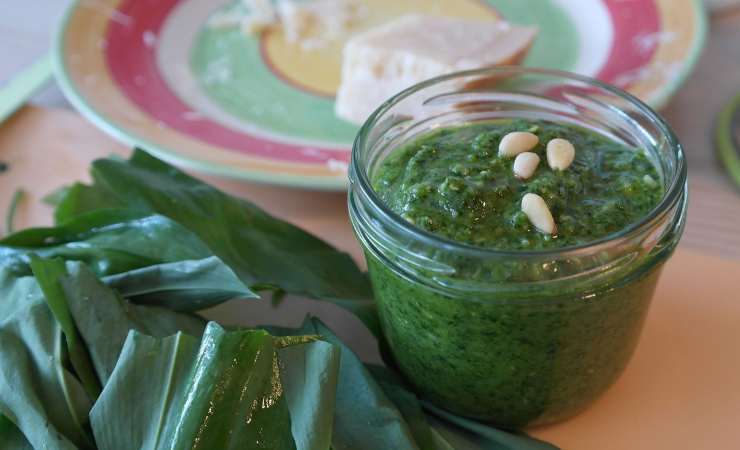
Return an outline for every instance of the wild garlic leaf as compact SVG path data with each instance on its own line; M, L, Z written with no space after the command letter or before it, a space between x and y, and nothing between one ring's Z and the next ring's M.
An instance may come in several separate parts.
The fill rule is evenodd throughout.
M68 356L75 373L81 382L82 386L89 398L94 399L100 394L101 384L94 372L87 348L79 335L77 328L69 311L66 295L59 281L67 277L66 267L64 261L60 259L48 260L41 259L31 254L31 266L34 276L42 291L47 304L61 327L65 337Z
M448 450L448 446L441 444L435 436L433 430L428 421L426 416L423 411L417 396L405 387L401 379L396 374L386 367L373 365L368 365L367 369L383 391L398 409L406 421L411 432L420 448L426 450Z
M265 448L279 450L297 449L291 433L291 423L285 388L281 379L278 358L272 336L263 331L251 330L226 331L212 322L207 328L199 345L197 339L181 334L159 339L132 332L129 336L110 380L91 413L92 428L100 450L128 450L133 448L164 449L222 449ZM134 430L134 433L121 433L120 430Z
M45 200L52 204L55 208L54 215L55 223L60 224L66 222L68 219L86 212L103 209L118 209L125 208L126 205L119 202L113 194L99 187L93 187L80 183L75 183L71 185L61 188L48 196Z
M127 301L97 278L85 265L75 262L66 263L67 275L57 278L67 300L67 307L77 329L88 350L97 375L103 386L107 383L114 368L129 331L133 329L157 337L168 336L181 330L199 337L206 322L198 317L161 308L135 305Z
M284 328L266 327L271 333L280 335L305 334L317 335L341 348L341 361L337 391L337 401L332 445L335 450L388 448L401 449L444 450L557 450L557 447L522 434L502 430L446 412L442 412L419 399L392 369L379 366L365 366L349 348L324 324L318 318L307 318L301 328L293 330ZM443 413L446 420L438 419ZM428 414L433 409L435 414Z
M189 260L159 264L105 277L102 281L126 298L140 305L157 306L180 312L194 312L215 306L231 299L250 298L259 298L234 273L231 269L215 256L198 260Z
M370 372L389 397L402 413L421 448L439 450L477 450L481 449L502 450L557 450L557 447L522 434L494 428L488 425L443 411L427 403L422 402L409 388L397 374L388 368L380 366L367 366ZM444 415L444 422L424 411L425 408L438 415Z
M326 450L331 446L340 359L340 348L327 342L314 341L312 336L310 340L302 339L277 343L281 338L274 338L280 363L280 373L291 418L291 429L297 450Z
M337 346L341 351L336 397L332 444L333 450L371 450L384 449L407 450L428 450L419 446L402 415L355 354L325 325L318 318L308 318L299 329L291 329L271 327L266 328L275 335L320 335L324 340Z
M424 408L441 420L435 421L435 429L457 448L475 450L482 448L486 449L517 450L560 450L556 446L521 433L512 432L492 427L484 423L465 418L448 412L424 401Z
M2 444L2 448L6 450L35 450L25 438L23 434L12 421L0 413L0 441Z
M13 233L14 231L15 217L20 204L25 196L25 191L22 189L17 189L14 193L11 199L10 205L6 213L5 226L5 230L7 234Z
M58 227L30 229L12 235L0 241L0 263L19 275L30 274L30 258L34 254L44 258L62 258L68 261L80 261L88 265L96 275L106 277L106 282L113 285L132 301L144 304L164 306L179 311L194 311L210 307L234 298L258 298L255 294L217 257L193 234L180 225L163 216L134 213L122 210L100 210L78 216Z
M86 263L97 276L106 276L166 262L200 259L213 256L208 247L189 231L166 217L132 212L127 210L99 210L76 217L72 220L56 227L27 229L6 237L0 241L0 264L9 268L18 275L30 275L30 253L43 258L59 257L67 261L78 261Z
M290 418L279 373L279 365L272 338L268 333L252 330L227 332L212 321L206 329L202 340L189 385L188 394L183 407L187 414L181 417L178 424L181 430L173 439L173 448L186 448L208 450L217 448L225 450L261 447L273 449L296 449L290 428Z
M90 397L85 391L84 387L71 367L65 338L61 329L56 340L54 359L60 363L55 365L58 380L61 387L69 410L72 418L77 426L81 429L88 430L89 426L89 413L95 399Z
M174 449L171 445L183 406L188 386L188 378L193 367L199 343L197 338L180 333L166 338L156 338L133 331L127 337L112 375L90 414L92 428L99 450L113 450L142 449L155 450Z
M57 220L70 220L81 212L89 212L91 208L123 205L135 211L154 213L166 216L193 232L247 284L254 289L261 288L281 289L289 293L332 302L353 311L376 335L380 332L368 278L348 255L335 249L320 239L286 222L271 216L250 202L226 194L137 149L129 161L114 159L102 159L94 162L92 172L94 183L82 193L82 188L71 190L58 208ZM82 196L109 197L109 204L84 200ZM100 195L90 193L90 189L97 190ZM70 204L86 206L72 208Z
M65 392L78 392L82 390L62 386L66 379L58 374L66 369L56 349L62 338L62 331L46 302L38 284L33 277L16 277L0 265L0 387L0 411L12 420L34 448L65 450L92 448L91 438L77 419L79 415L70 410L70 403Z

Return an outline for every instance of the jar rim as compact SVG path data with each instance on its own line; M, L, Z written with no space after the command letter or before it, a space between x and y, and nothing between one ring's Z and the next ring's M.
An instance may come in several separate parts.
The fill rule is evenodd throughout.
M369 116L360 129L354 141L351 159L350 177L356 180L360 188L375 208L403 230L414 234L426 242L448 250L461 251L477 256L486 257L498 257L537 258L575 254L600 247L609 245L643 229L669 212L683 198L687 191L687 167L683 148L672 129L662 117L644 102L633 95L617 87L593 78L565 71L549 69L529 68L518 66L499 66L490 68L462 71L439 76L414 85L398 93L383 103ZM676 156L676 166L669 185L659 203L649 212L638 220L619 230L592 241L581 244L541 250L508 250L482 247L456 241L433 233L418 227L405 220L382 201L375 191L366 171L356 169L365 166L360 159L360 149L365 147L369 133L388 110L398 103L416 93L439 83L460 78L490 76L513 73L555 77L570 81L576 81L608 92L624 100L657 127Z

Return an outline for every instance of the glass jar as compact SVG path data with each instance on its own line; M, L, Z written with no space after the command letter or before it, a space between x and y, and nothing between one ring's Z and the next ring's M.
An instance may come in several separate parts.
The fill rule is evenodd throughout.
M447 75L414 86L387 101L366 122L355 140L350 171L349 211L353 227L366 255L384 334L401 373L424 399L459 415L514 428L560 421L578 413L607 389L623 371L636 346L661 269L679 241L685 221L687 201L687 172L682 148L667 124L650 108L631 95L593 79L562 72L512 67L504 67ZM542 251L497 251L454 242L415 227L383 204L370 183L381 162L399 147L438 128L487 121L523 118L571 124L585 128L636 149L645 149L658 170L666 193L658 205L645 217L625 229L585 245Z

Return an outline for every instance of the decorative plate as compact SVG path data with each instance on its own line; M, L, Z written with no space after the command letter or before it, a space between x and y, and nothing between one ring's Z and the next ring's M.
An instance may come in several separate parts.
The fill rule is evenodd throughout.
M128 144L139 146L162 158L198 171L241 179L315 189L342 190L346 188L346 171L351 143L358 128L333 116L333 96L339 82L341 47L339 41L308 49L287 42L278 29L253 38L236 28L221 28L208 25L208 18L231 5L232 0L79 0L69 8L56 39L55 68L58 80L70 101L99 127ZM700 0L404 0L364 0L366 10L356 28L366 28L412 11L468 17L497 16L516 24L536 24L541 31L524 65L567 70L595 77L626 89L659 109L682 84L698 57L705 38L705 15Z

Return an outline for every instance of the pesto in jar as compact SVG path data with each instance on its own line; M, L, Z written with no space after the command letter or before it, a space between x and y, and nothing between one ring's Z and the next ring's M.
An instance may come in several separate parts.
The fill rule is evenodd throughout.
M598 134L572 126L542 122L515 121L506 123L488 123L446 128L427 135L397 151L384 161L373 178L373 188L390 208L411 223L425 230L457 242L500 250L532 250L558 248L588 243L618 231L637 221L655 207L664 193L656 169L643 151L630 148ZM529 131L539 136L539 144L532 151L540 156L541 161L534 175L526 180L517 179L512 168L515 159L498 156L498 146L503 136L512 131ZM521 210L521 197L528 192L539 194L548 203L559 232L554 236L538 233ZM570 167L563 171L553 170L548 166L545 149L548 142L556 138L565 138L576 147L576 156Z
M576 282L557 283L538 289L510 287L523 279L535 281L570 270L578 271L578 261L564 261L573 266L532 266L514 253L529 250L555 250L596 241L638 222L655 208L665 193L660 175L643 150L630 148L604 136L575 126L539 121L491 122L439 129L397 149L382 162L371 178L375 192L389 208L417 227L451 241L494 250L514 251L510 258L477 264L462 260L444 261L445 250L423 254L422 259L448 265L455 270L442 276L438 271L410 276L396 270L405 260L386 247L382 259L365 248L383 330L400 371L424 398L458 414L515 428L561 420L581 410L611 385L625 367L635 347L662 265L649 258L630 259L625 273L604 278L590 273ZM515 159L499 156L498 147L503 136L514 131L530 131L539 137L539 144L533 150L542 159L533 175L524 181L516 177L512 168ZM525 193L536 193L546 201L558 229L554 236L536 230L522 211L521 200ZM576 149L574 162L564 171L553 171L547 163L546 144L555 137L569 140ZM446 293L416 280L434 279L457 293ZM470 283L492 287L479 294L470 288Z

